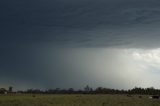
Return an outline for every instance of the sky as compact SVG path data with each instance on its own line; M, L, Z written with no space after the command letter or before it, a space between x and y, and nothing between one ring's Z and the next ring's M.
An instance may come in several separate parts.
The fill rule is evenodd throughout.
M160 1L158 0L15 0L17 1L9 0L1 0L0 3L0 68L0 87L7 87L11 85L16 89L38 88L42 89L57 88L70 88L81 89L87 85L95 88L100 86L108 88L123 89L130 89L136 86L141 87L151 87L160 88L160 41L159 43L160 37Z

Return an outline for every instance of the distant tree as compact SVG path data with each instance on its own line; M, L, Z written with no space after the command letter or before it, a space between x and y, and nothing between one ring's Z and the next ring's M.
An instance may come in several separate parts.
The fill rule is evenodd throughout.
M146 88L146 93L149 94L154 95L152 94L157 94L157 93L154 87L149 87L151 88Z
M49 89L44 92L50 94L56 93L55 92L55 90L51 89Z
M75 90L72 88L66 89L68 90L64 89L57 88L55 89L50 89L43 91L42 91L38 89L29 89L25 91L18 91L16 92L23 93L30 93L35 94L33 93L37 94L41 93L52 94L126 94L130 95L134 94L138 94L143 95L141 94L154 95L160 95L160 89L156 89L152 87L148 88L135 87L135 88L127 90L122 90L114 89L99 87L94 90L90 87L89 86L88 84L85 88L84 86L84 90ZM0 88L0 93L5 94L5 92L12 91L12 88L9 88L9 90L7 90L4 88Z
M85 93L89 93L94 90L88 86L90 85L87 85L84 89Z
M103 88L104 87L99 87L97 88L96 88L95 92L98 93L102 93L103 94L107 93L111 93L111 89Z
M33 91L33 89L27 89L26 93L32 93Z
M69 94L74 93L74 89L73 88L69 88L68 91Z
M59 88L57 88L53 91L55 91L55 93L61 93L61 89Z
M0 88L0 94L6 94L4 93L8 91L4 88Z
M11 85L8 90L9 92L13 92L13 87Z
M69 88L68 91L74 91L74 89L73 88Z

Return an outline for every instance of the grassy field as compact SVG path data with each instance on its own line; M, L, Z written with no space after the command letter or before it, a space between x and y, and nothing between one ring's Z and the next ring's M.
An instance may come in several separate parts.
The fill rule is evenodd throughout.
M141 98L137 95L130 97L129 97L126 95L34 95L36 96L30 95L0 95L0 106L160 106L160 100L157 100L149 99L148 96L142 96Z

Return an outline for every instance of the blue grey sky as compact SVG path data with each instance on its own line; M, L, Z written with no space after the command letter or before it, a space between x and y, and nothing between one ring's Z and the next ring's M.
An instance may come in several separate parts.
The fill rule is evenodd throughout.
M158 83L160 80L159 75L160 66L159 68L160 60L160 41L159 43L160 35L160 0L81 0L15 0L17 1L9 0L1 0L0 3L0 79L0 87L6 87L10 85L14 86L17 89L36 88L40 88L44 89L60 87L61 88L68 88L72 87L77 89L82 88L87 84L94 88L100 86L111 88L126 89L131 88L136 86L147 87L153 86L159 89Z

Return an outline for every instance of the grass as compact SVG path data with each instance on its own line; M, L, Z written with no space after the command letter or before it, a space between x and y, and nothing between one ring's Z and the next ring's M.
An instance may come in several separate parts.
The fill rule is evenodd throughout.
M142 96L142 98L139 98L138 94L131 97L126 96L128 95L35 95L35 97L32 95L0 95L0 106L160 106L160 100L157 100L149 99L148 96Z

